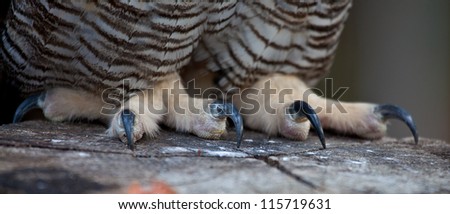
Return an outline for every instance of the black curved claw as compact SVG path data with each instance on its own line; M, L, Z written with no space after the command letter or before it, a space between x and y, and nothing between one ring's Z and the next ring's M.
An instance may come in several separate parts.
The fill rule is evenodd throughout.
M295 100L287 109L287 114L291 115L292 119L296 120L297 121L301 121L306 118L309 120L316 131L323 147L323 149L326 149L326 144L323 130L319 119L316 113L308 103L300 100Z
M392 119L390 118L398 119L402 121L408 126L414 137L415 142L417 145L418 141L418 135L415 123L412 117L407 111L400 107L393 105L387 104L383 104L385 105L380 105L376 107L375 106L374 113L378 113L381 114L383 120Z
M24 115L29 111L33 109L37 109L41 107L38 104L39 100L43 98L44 94L42 93L38 93L40 94L33 95L24 100L18 107L16 110L13 120L13 123L17 123L21 121Z
M135 114L129 110L127 109L126 109L122 111L121 116L122 121L125 132L127 139L127 145L129 149L133 150L134 148L133 134L133 130L135 119Z
M218 101L212 102L209 107L211 115L217 118L223 119L224 118L229 117L233 122L236 130L237 138L237 145L238 149L240 147L243 133L243 121L241 116L238 110L233 104L229 103L225 103Z

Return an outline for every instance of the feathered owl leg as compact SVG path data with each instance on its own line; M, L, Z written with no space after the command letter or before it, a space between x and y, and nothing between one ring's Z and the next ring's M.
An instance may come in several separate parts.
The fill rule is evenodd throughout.
M276 108L295 105L296 100L301 100L307 102L316 112L324 129L330 129L340 133L354 135L370 139L375 139L383 137L386 133L386 120L392 118L400 119L406 123L412 132L417 143L418 137L416 129L411 116L404 110L399 107L391 105L381 105L365 103L350 103L337 101L320 97L315 94L306 86L304 82L295 76L277 74L259 80L253 87L259 89L262 95L258 95L258 102L266 106L270 103ZM252 128L274 135L278 133L288 138L303 140L307 135L307 128L301 126L301 122L295 121L288 117L283 118L282 111L275 115L263 111L255 114L244 115L245 125ZM266 93L270 94L271 100L263 99ZM271 121L277 121L276 123Z
M99 119L103 121L107 121L111 118L107 115L100 114L103 103L99 96L87 92L65 88L54 88L47 91L31 96L21 103L21 104L17 109L13 121L15 123L21 121L23 116L30 110L36 108L42 109L44 116L51 121L67 121L81 118L89 120L94 120Z
M176 73L166 80L159 83L156 87L164 91L167 94L163 95L167 109L167 114L164 120L164 124L181 132L190 132L202 138L211 139L218 139L226 130L226 118L230 117L234 124L236 129L238 147L242 138L243 124L242 119L237 109L232 104L219 101L215 101L210 99L203 99L190 97L181 83L180 76Z
M145 133L149 137L155 137L159 129L158 123L162 120L165 109L161 95L158 90L139 90L128 95L129 99L125 101L119 112L115 113L113 118L107 131L108 135L119 138L122 142L127 143L129 149L133 149L135 142L142 138Z

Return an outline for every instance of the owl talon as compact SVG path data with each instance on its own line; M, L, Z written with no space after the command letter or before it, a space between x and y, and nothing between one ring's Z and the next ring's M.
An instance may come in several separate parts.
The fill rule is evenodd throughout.
M216 101L209 105L210 109L211 115L219 119L224 119L228 117L233 121L235 128L237 136L237 145L238 149L240 147L243 133L243 121L238 109L232 104L230 103L225 103L218 101Z
M295 121L303 122L305 119L309 120L312 126L313 126L317 133L322 145L323 149L326 149L326 144L324 134L319 118L315 112L309 104L303 101L298 100L293 103L287 108L286 109L286 114L291 116L291 118Z
M24 115L31 110L41 108L38 103L41 100L45 97L45 93L38 93L40 94L33 95L24 100L18 107L16 110L13 120L13 123L17 123L21 121Z
M127 109L126 109L122 111L121 116L122 122L125 132L127 140L127 145L129 149L134 150L133 130L133 128L135 120L135 114L129 110Z
M417 145L418 141L418 135L415 123L411 115L402 108L397 106L388 104L383 104L385 105L379 105L374 109L374 113L380 114L382 116L382 120L385 121L389 119L397 119L402 121L408 126L414 137L415 142Z

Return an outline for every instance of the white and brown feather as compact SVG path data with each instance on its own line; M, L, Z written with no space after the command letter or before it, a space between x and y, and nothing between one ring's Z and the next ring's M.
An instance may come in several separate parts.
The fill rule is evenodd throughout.
M276 1L248 1L238 2L234 11L234 15L227 30L214 34L206 33L194 60L199 61L206 60L208 70L222 72L217 84L224 89L228 89L232 87L248 87L262 76L273 73L297 74L305 81L314 81L325 75L330 68L348 10L351 6L351 1Z
M32 93L56 87L79 88L88 91L96 91L111 87L116 88L121 87L124 79L129 79L131 88L144 88L149 87L169 74L180 71L186 64L205 63L208 71L219 73L218 85L224 89L248 86L267 74L276 73L296 74L306 81L313 81L325 75L330 68L340 35L351 4L351 0L261 1L226 1L218 3L160 3L141 1L81 1L13 0L1 36L1 45L0 54L10 71L8 76L12 77L24 93Z

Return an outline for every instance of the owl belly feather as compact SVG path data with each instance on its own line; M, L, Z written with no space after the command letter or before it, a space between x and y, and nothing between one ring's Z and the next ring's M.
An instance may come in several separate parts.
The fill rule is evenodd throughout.
M204 42L200 44L199 50L196 54L195 61L206 61L208 71L220 73L217 84L225 90L235 87L245 88L250 86L262 77L276 73L294 74L311 84L327 74L331 66L347 14L351 4L350 0L336 1L266 1L238 2L236 11L227 30L220 33L204 36Z
M19 2L13 1L10 18L6 21L4 30L1 36L2 42L1 55L10 69L10 75L21 88L25 94L44 90L55 87L63 87L78 88L89 91L96 91L111 88L121 87L126 79L130 88L145 88L162 79L169 74L179 71L182 67L190 61L192 52L200 39L206 18L203 6L191 4L177 5L133 3L127 4L113 1L109 2L101 1L94 3L71 1L64 2L48 1L33 1Z

